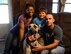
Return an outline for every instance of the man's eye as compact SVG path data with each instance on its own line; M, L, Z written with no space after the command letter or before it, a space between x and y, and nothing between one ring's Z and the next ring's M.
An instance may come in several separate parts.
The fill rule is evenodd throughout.
M49 19L44 19L47 20Z
M51 19L50 17L49 19Z
M46 20L48 20L47 18Z

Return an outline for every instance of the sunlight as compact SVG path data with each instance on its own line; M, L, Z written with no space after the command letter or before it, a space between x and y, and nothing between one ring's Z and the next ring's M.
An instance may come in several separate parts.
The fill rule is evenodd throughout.
M0 5L0 24L8 24L9 22L9 14L8 9L8 5Z
M70 12L71 14L71 4L65 4L65 7L64 12Z
M52 8L52 12L55 13L57 13L57 8L58 4L53 4Z

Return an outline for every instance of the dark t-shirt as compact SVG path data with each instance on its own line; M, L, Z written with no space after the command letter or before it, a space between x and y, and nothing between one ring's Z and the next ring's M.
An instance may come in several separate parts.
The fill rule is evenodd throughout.
M64 46L63 43L62 39L63 33L62 29L57 25L56 26L55 24L53 29L49 29L45 24L45 26L41 28L39 32L42 37L43 37L45 45L48 45L53 43L54 41L54 39L60 40L59 46Z

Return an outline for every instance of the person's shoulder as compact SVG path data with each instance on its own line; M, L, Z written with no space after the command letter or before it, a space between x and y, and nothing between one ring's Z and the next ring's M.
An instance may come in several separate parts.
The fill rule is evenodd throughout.
M61 29L61 27L59 25L55 24L54 23L55 28L57 28Z
M24 17L24 15L22 13L19 17L19 19L23 19Z
M38 20L38 17L36 17L32 20Z
M55 26L54 30L58 31L62 31L62 28L58 25L55 24Z
M26 20L23 14L21 14L18 19L18 21L23 20L23 21Z

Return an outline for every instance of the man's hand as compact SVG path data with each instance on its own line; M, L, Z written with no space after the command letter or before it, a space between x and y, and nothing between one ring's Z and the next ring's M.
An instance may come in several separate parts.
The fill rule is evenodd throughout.
M35 47L31 50L36 51L41 51L45 49L43 45L42 47L38 42L36 47L35 45Z

